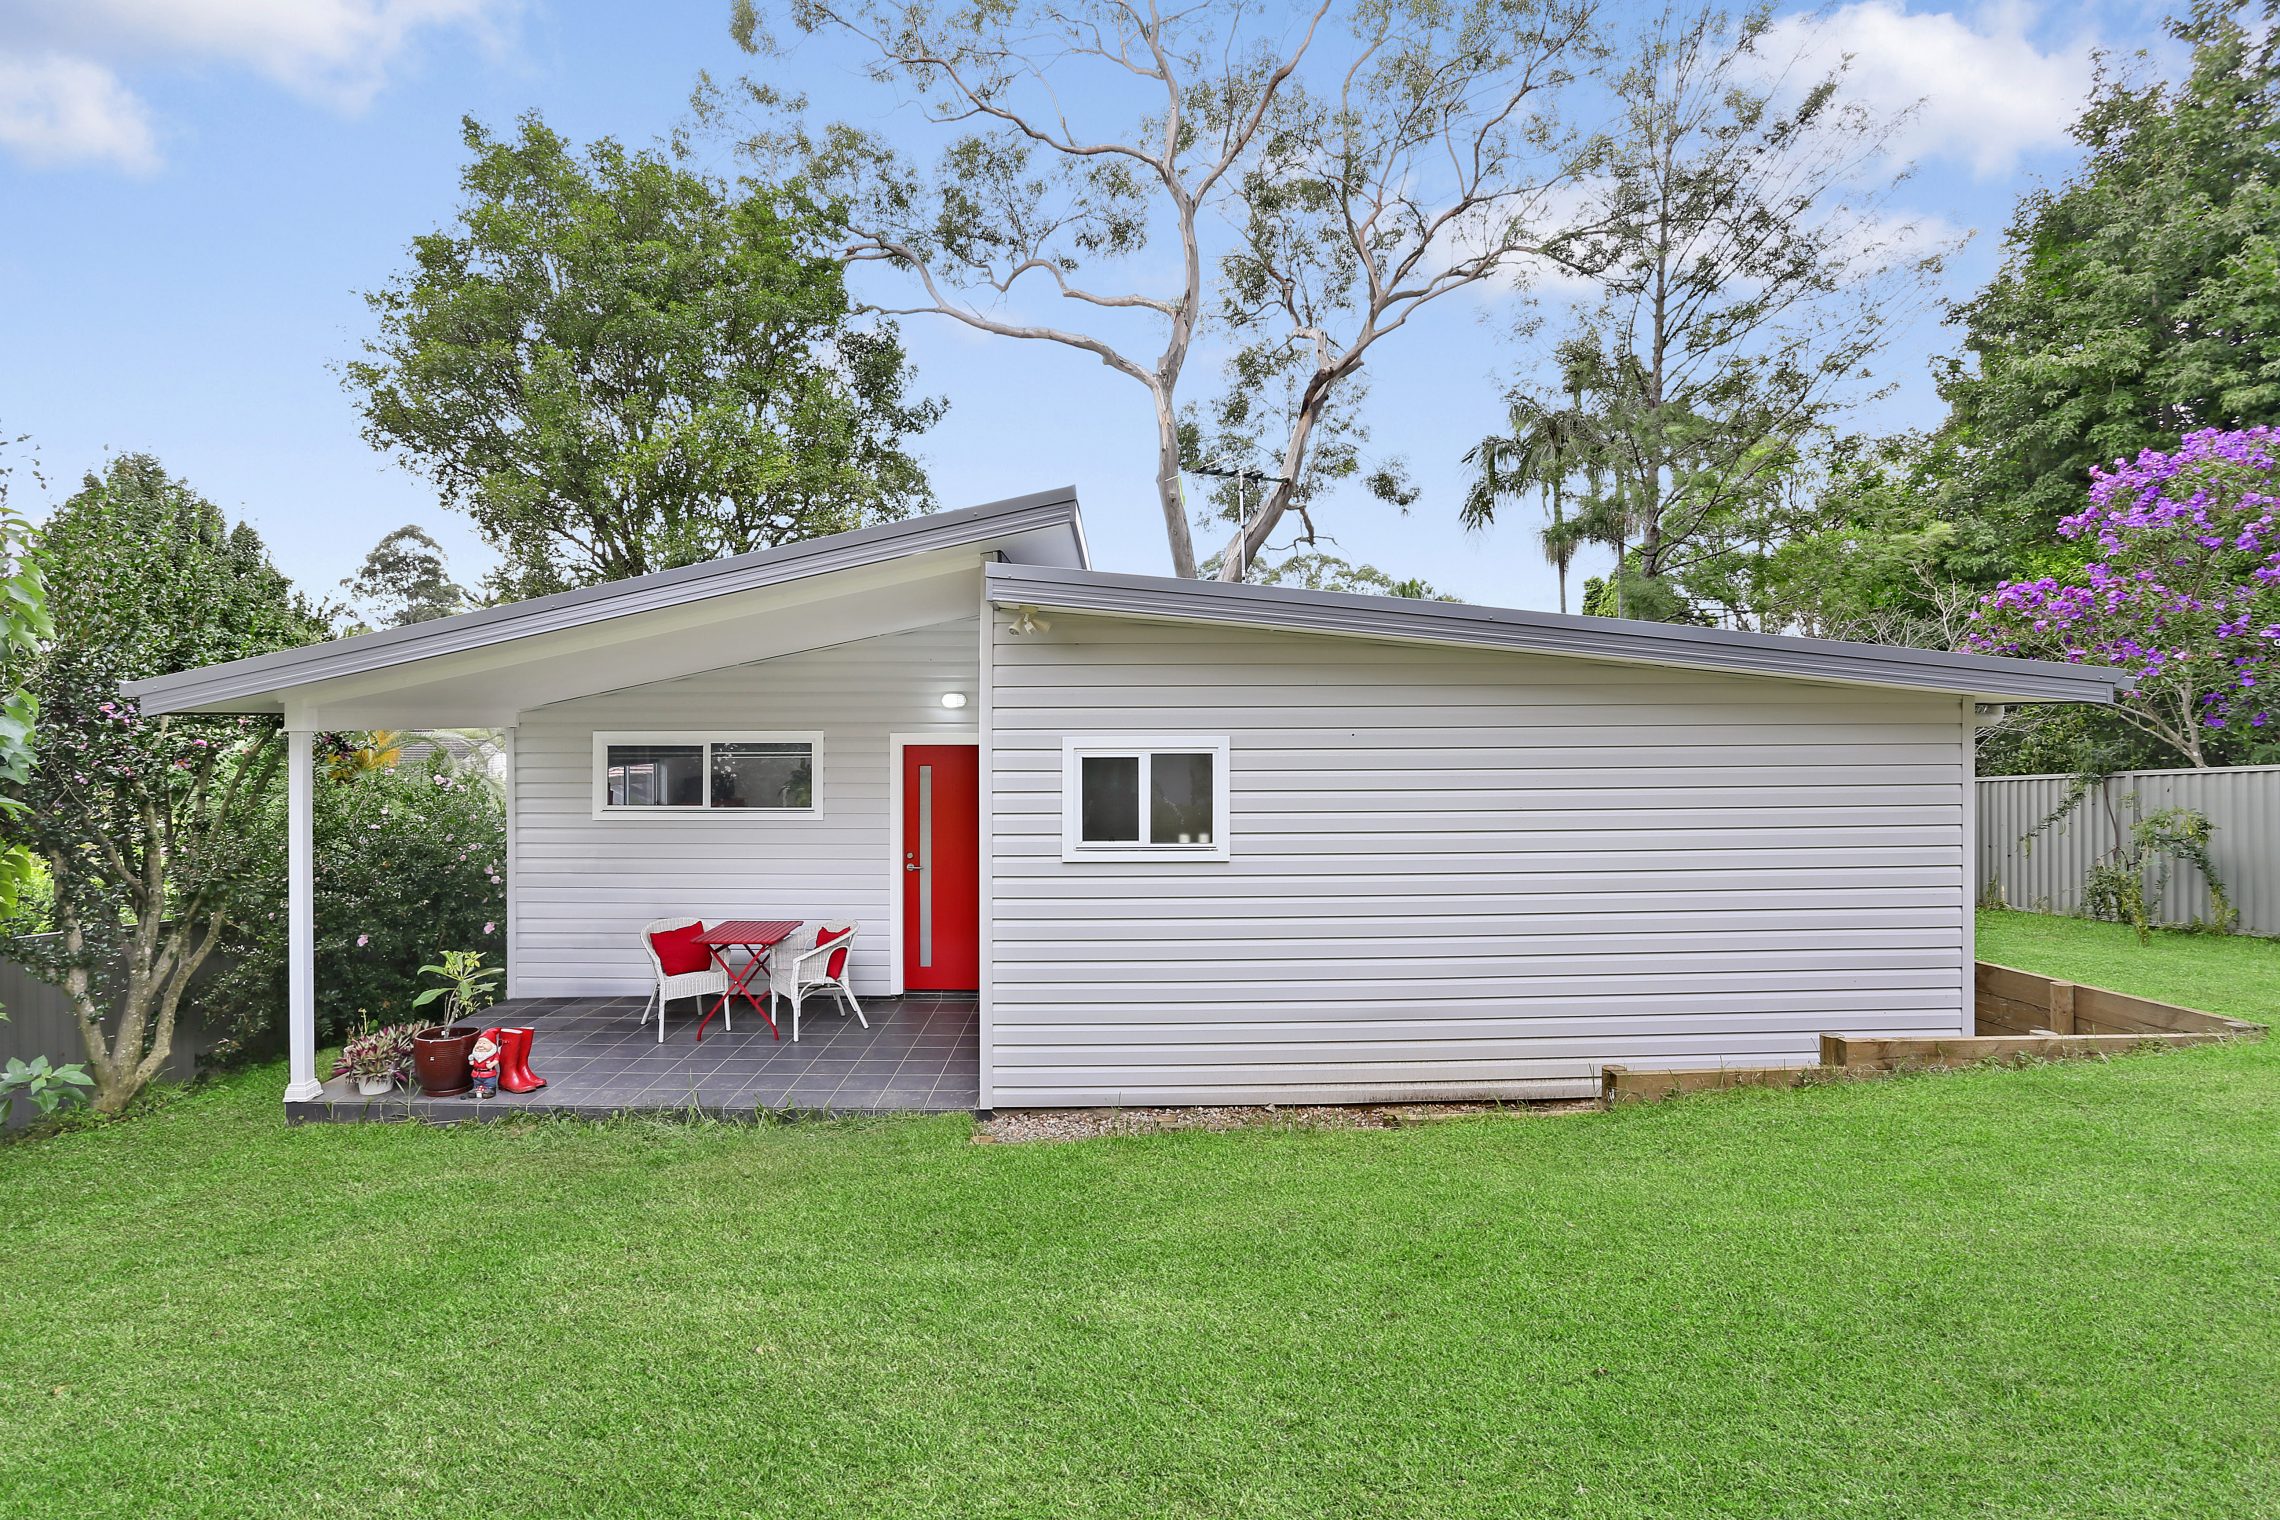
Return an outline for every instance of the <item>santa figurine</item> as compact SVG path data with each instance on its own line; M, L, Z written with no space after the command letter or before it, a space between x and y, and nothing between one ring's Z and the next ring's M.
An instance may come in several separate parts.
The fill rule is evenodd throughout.
M496 1095L499 1087L502 1047L500 1041L501 1030L495 1027L482 1030L470 1052L470 1064L475 1096L479 1099L487 1099Z

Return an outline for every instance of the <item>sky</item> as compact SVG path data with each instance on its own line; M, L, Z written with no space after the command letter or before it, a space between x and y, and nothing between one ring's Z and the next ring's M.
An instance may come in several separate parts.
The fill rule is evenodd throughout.
M37 511L115 455L146 450L266 538L280 567L309 590L329 593L385 532L416 522L443 543L461 580L474 581L489 552L425 481L371 450L336 372L372 330L361 296L404 268L409 239L448 223L457 204L463 115L499 128L530 109L573 138L648 143L680 121L700 69L730 79L753 66L729 38L724 0L0 0L0 435L29 434L50 485L44 498L18 476L18 505ZM2161 49L2160 8L2131 4L1954 7L1861 0L1822 11L1815 47L1853 56L1851 89L1883 110L1921 102L1900 146L1917 167L1896 204L1945 234L1972 234L1939 293L1964 296L1996 267L2001 231L2022 191L2065 176L2076 160L2066 129L2090 86L2094 50ZM902 321L920 391L948 399L947 417L914 444L945 507L1074 483L1101 568L1166 574L1170 567L1152 481L1153 425L1144 391L1087 357L1048 346L979 336L936 317ZM1450 299L1371 359L1367 459L1403 459L1422 494L1406 514L1353 495L1329 502L1320 517L1338 552L1475 602L1548 609L1556 594L1524 513L1478 535L1456 522L1464 450L1503 421L1505 390L1542 352L1510 335L1524 298L1502 289ZM930 130L884 100L842 54L809 46L770 66L810 95L819 116L859 120L924 144ZM1927 361L1954 343L1930 313L1900 334L1880 365L1893 390L1852 420L1873 433L1937 421ZM894 305L893 277L868 271L863 291ZM1190 374L1211 383L1209 348Z

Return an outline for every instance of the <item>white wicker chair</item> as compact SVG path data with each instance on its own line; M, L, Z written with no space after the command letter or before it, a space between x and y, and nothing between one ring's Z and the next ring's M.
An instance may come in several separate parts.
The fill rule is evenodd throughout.
M643 1011L641 1023L647 1024L651 1006L656 1009L659 1044L664 1040L664 1006L670 1000L682 997L716 995L721 996L724 1030L733 1028L728 1008L729 977L716 963L700 971L668 976L665 972L650 935L700 924L703 920L689 917L652 920L640 930L640 943L656 978L656 986Z
M790 1000L792 1037L797 1042L803 997L806 991L829 988L842 1003L842 1017L851 1009L864 1029L869 1025L849 985L850 952L856 936L856 925L848 922L827 922L804 928L774 950L769 968L771 1001L780 996ZM845 934L819 946L818 935L841 931Z

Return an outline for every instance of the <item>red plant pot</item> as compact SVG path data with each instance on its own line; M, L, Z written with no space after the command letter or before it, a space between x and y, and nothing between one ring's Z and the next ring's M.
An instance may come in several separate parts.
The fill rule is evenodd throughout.
M471 1026L455 1026L448 1028L431 1028L414 1035L413 1060L416 1078L423 1093L430 1097L455 1095L470 1090L473 1084L470 1063L470 1051L480 1032Z

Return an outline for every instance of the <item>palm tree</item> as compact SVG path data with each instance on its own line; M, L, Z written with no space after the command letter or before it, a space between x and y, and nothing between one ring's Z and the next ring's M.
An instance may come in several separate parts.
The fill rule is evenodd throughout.
M1584 475L1587 499L1595 500L1612 440L1600 416L1584 404L1598 367L1598 355L1580 344L1563 344L1558 355L1567 404L1556 407L1534 396L1515 394L1510 403L1507 433L1484 438L1463 456L1476 473L1459 510L1465 527L1476 532L1493 523L1499 503L1539 492L1547 503L1550 521L1540 533L1540 547L1558 575L1560 613L1568 612L1568 573L1577 550L1598 535L1579 531L1566 512L1570 480Z

